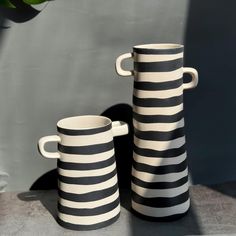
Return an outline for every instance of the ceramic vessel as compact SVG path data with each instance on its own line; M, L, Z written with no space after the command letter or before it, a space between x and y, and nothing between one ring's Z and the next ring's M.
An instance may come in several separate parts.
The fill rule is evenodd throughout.
M128 125L119 121L112 122L108 118L100 116L79 116L62 119L57 124L58 135L47 136L40 139L38 143L39 151L41 155L47 158L58 158L58 192L59 196L58 205L58 222L63 227L75 230L91 230L104 227L114 222L118 219L120 212L119 192L117 182L117 178L116 165L114 153L113 137L128 134ZM49 142L58 142L58 152L47 152L44 145Z
M184 215L188 210L190 205L188 179L188 169L186 159L186 153L183 108L183 91L187 89L194 88L198 82L198 74L196 70L192 68L183 67L183 54L184 46L176 44L148 44L133 46L133 53L127 53L118 57L116 61L116 70L119 75L124 76L134 76L133 107L134 143L132 177L132 208L135 213L147 219L160 221L167 220L174 220ZM134 69L130 71L123 70L121 66L122 61L131 57L134 61ZM190 73L192 80L187 83L183 83L183 73Z

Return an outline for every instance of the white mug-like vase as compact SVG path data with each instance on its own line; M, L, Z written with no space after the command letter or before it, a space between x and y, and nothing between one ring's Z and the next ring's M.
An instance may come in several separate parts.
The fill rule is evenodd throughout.
M176 219L184 215L188 210L190 205L188 179L188 169L186 159L186 155L183 107L183 91L189 89L196 87L198 83L198 74L196 70L192 68L183 67L183 45L175 44L148 44L133 46L133 53L127 53L118 57L116 61L116 70L119 75L124 76L134 76L133 107L134 143L132 177L132 209L138 215L148 220L167 221ZM122 61L131 57L134 61L134 70L130 71L123 70L121 66ZM183 83L183 73L191 74L192 80L187 83Z
M39 151L41 155L47 158L54 158L58 159L58 192L59 196L58 205L58 223L63 227L74 230L92 230L104 227L114 222L118 219L120 212L119 192L118 188L116 166L114 151L113 137L128 134L128 124L118 121L113 122L108 118L101 116L79 116L77 117L71 117L60 120L57 124L58 135L47 136L40 139L38 143ZM58 142L58 152L47 152L44 145L49 142Z

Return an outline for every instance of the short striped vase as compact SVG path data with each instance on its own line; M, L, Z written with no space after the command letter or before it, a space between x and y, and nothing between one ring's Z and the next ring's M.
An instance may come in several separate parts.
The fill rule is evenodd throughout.
M183 46L176 44L148 44L133 47L133 53L126 53L117 58L116 65L117 73L122 76L134 76L133 107L134 143L132 177L132 210L138 215L148 220L165 221L174 220L184 215L188 210L190 205L188 179L188 169L186 159L186 154L183 109L183 90L193 88L198 84L198 74L195 69L183 67ZM133 57L134 63L134 71L126 71L122 69L121 64L122 60ZM183 73L189 73L193 79L188 83L183 83Z
M58 192L59 196L58 205L58 223L63 227L74 230L92 230L107 226L118 219L120 212L119 192L118 188L115 157L114 154L113 137L123 135L128 133L128 125L119 121L112 122L108 118L100 116L80 116L76 117L72 117L61 120L57 123L58 135L47 136L40 139L38 145L41 155L48 158L58 158ZM44 145L49 142L58 142L58 152L53 153L45 151Z

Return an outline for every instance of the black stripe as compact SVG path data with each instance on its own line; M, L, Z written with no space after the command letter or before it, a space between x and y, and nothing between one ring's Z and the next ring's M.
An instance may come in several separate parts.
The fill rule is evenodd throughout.
M162 208L175 206L182 203L186 202L189 198L189 192L187 189L187 191L175 197L161 197L149 198L145 198L132 191L132 200L139 204L152 207Z
M63 227L71 230L81 230L79 231L88 230L94 230L105 227L115 222L119 218L120 214L119 212L116 216L109 220L105 221L104 221L100 223L89 225L72 224L67 222L62 221L60 218L57 218L57 222Z
M72 136L83 135L90 135L99 133L107 131L111 129L111 124L110 124L108 125L107 125L103 127L88 129L80 130L66 129L59 127L57 127L58 132L63 134Z
M65 214L77 216L90 216L102 214L109 212L116 208L119 204L119 198L116 199L116 200L108 204L93 208L72 208L64 206L59 203L58 204L58 211Z
M169 107L178 105L182 103L183 103L183 95L167 98L163 99L157 98L139 98L133 95L133 104L137 106L146 107Z
M63 153L72 154L85 154L87 155L100 153L108 151L113 149L114 148L113 141L113 140L107 143L97 144L93 145L81 146L65 146L59 143L58 144L58 150Z
M118 186L116 183L115 185L109 188L97 191L94 191L89 193L81 194L77 194L65 192L60 189L58 191L59 196L64 199L77 202L83 202L94 201L102 199L110 196L116 192L118 188Z
M157 217L153 217L145 215L142 214L138 212L132 208L131 211L133 214L140 218L148 221L165 222L174 221L179 219L186 215L188 212L188 210L186 210L186 212L178 214L174 214L169 216Z
M133 50L133 52L135 52L139 54L151 54L156 55L160 54L158 55L171 54L175 54L182 53L184 49L183 46L175 47L176 48L162 49L152 49L142 48L138 48L134 47Z
M113 156L106 160L98 162L90 163L73 163L61 161L62 160L58 159L58 167L62 169L71 170L91 170L103 168L107 167L111 165L115 162L115 157L113 154ZM76 162L76 157L75 160Z
M144 123L170 123L180 121L183 117L183 110L181 110L181 111L173 115L145 115L139 114L135 112L133 112L133 117L136 121Z
M141 148L137 147L134 143L134 151L136 154L148 157L161 157L165 158L174 157L178 156L184 153L185 153L186 149L185 148L185 144L182 146L178 148L170 149L162 151L160 151L149 149Z
M97 176L81 177L71 177L63 176L59 174L58 177L60 181L64 183L71 184L88 185L101 183L108 180L116 175L116 169L113 170L113 171L107 174L101 176Z
M185 170L187 166L187 163L185 159L184 161L178 164L173 165L157 166L152 166L147 164L139 163L135 161L133 161L133 167L138 171L154 174L158 175L165 174L173 173L177 173L181 172Z
M188 181L188 175L186 175L186 176L176 181L172 182L146 182L139 179L133 176L132 177L132 182L137 185L144 188L151 189L165 189L176 188L181 186L187 183Z
M166 61L154 62L134 62L134 71L141 72L168 72L173 71L182 67L183 65L183 58L180 58L178 59Z
M134 81L134 88L140 90L155 91L162 90L166 90L178 88L183 85L183 78L181 78L176 80L164 82L150 82Z
M185 134L183 126L182 128L178 128L174 130L168 132L154 131L141 131L135 128L134 129L135 136L140 139L147 140L163 141L167 141L176 139L184 136Z

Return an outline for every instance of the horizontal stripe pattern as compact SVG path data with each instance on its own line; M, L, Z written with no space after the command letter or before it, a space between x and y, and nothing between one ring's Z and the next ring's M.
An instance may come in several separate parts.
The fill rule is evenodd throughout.
M101 200L92 201L80 202L76 202L64 199L63 198L59 198L59 203L64 206L72 208L81 209L85 209L83 208L89 209L93 209L95 207L99 207L105 205L114 201L119 198L119 190L117 189L115 193L105 198L99 199Z
M166 72L175 70L181 68L183 65L183 59L181 58L177 59L168 61L154 62L134 62L134 70L138 72L146 72L144 73L151 72Z
M87 155L99 153L108 151L114 148L113 141L113 140L107 143L97 144L93 145L81 146L66 146L59 143L58 144L58 150L61 152L69 154L83 154Z
M76 163L61 161L59 158L58 163L58 168L60 168L66 170L91 170L103 168L107 167L115 163L115 157L113 154L113 156L106 160L96 162L92 163Z
M187 154L186 152L178 156L176 156L172 158L155 157L155 158L143 156L139 155L134 152L133 156L134 160L135 161L139 163L147 164L148 163L149 165L156 166L174 165L178 164L182 162L186 159Z
M116 175L116 169L111 172L100 176L96 176L78 177L69 177L61 175L58 176L59 180L62 182L70 184L88 185L97 184L108 180Z
M137 62L151 62L156 61L154 62L167 61L174 60L176 59L183 58L183 53L181 53L165 55L161 54L163 55L158 54L160 55L151 55L143 54L139 54L135 52L133 54L133 60Z
M132 176L145 182L150 182L148 183L157 182L174 182L186 176L187 176L188 170L188 168L187 167L184 171L173 173L163 174L157 175L150 173L139 171L134 168L132 168Z
M165 158L174 157L178 156L184 153L185 153L185 144L180 147L166 150L161 151L145 148L139 148L138 146L134 145L134 152L138 154L139 155L150 157L161 157Z
M184 160L184 161L180 163L175 165L159 166L154 166L146 164L136 162L136 161L133 162L133 166L135 170L143 172L151 173L157 175L172 173L181 172L185 170L187 166L186 160Z
M108 125L101 127L96 128L82 129L74 130L76 129L66 129L59 126L57 126L57 129L59 133L72 136L83 135L90 135L99 133L107 131L111 129L111 124L108 124Z
M80 194L88 193L90 192L102 190L113 186L117 183L117 176L115 175L105 181L96 183L94 184L90 184L89 186L85 184L81 184L73 183L70 182L69 184L61 181L58 182L59 187L64 191L66 192Z
M137 47L133 47L133 52L140 54L153 55L166 55L182 53L184 49L183 48L181 45L180 47L168 48L165 49L161 48L163 49L153 48L147 48Z
M142 48L142 46L134 48L134 76L133 107L134 140L133 153L132 182L132 207L138 214L157 219L165 219L183 214L189 209L188 174L188 170L186 156L183 103L183 46L178 47L165 44L159 46L151 45L155 48ZM167 46L167 48L162 47Z
M147 115L139 114L135 112L133 112L133 118L137 121L143 123L173 123L178 121L182 119L183 117L183 111L181 111L173 115Z
M115 193L118 188L117 184L113 186L106 189L100 190L102 191L96 191L88 193L82 194L77 194L66 192L60 189L59 190L58 192L60 197L67 200L78 202L82 202L93 201L100 200L109 196Z
M61 158L59 159L63 162L71 163L90 164L95 164L95 163L104 161L109 160L113 155L114 157L114 149L112 149L101 153L89 154L71 154L59 152Z
M134 81L134 88L136 89L148 91L160 91L174 89L179 88L183 83L183 79L182 77L178 79L173 81L162 82L158 82L154 83L155 82L150 82Z
M164 72L141 72L133 71L134 80L139 82L143 82L160 83L169 82L170 84L175 81L178 80L183 77L183 67L180 68L172 71Z
M144 188L137 185L133 183L132 184L132 189L134 192L138 192L140 196L148 198L161 197L166 197L168 198L175 197L188 191L188 182L180 186L169 189L154 189Z
M58 222L64 227L77 230L90 230L106 226L118 219L120 212L120 206L118 184L113 139L110 133L100 129L93 132L87 133L82 132L66 133L61 134L62 140L63 142L58 144L58 148L60 152L61 157L58 161L58 192L59 196L58 205Z
M181 215L186 213L188 210L190 206L190 200L188 199L187 201L177 205L170 207L162 207L162 208L146 206L145 205L139 204L134 201L132 201L132 207L135 211L142 215L146 216L145 219L152 220L163 221L168 220L166 221L178 219Z
M133 95L133 104L137 106L146 107L166 107L175 106L181 104L183 101L183 95L177 96L172 97L164 99L156 98L140 98Z
M105 205L93 208L92 209L80 208L77 209L64 206L59 203L58 204L58 210L62 213L70 215L79 216L92 216L106 213L107 212L111 211L119 205L119 198L116 199L116 200L112 202Z
M176 122L166 123L145 123L139 122L134 119L133 120L133 126L141 131L153 131L168 132L178 128L184 127L184 118L183 118Z
M90 227L95 224L101 223L112 219L117 216L120 212L120 205L119 205L111 211L102 214L90 216L77 216L60 213L58 215L59 219L65 222L70 222L71 224L78 225L90 226Z
M183 86L179 87L178 88L161 91L154 91L138 90L134 89L133 92L134 96L141 98L154 98L165 99L170 98L174 96L181 96L183 93Z
M185 137L182 137L175 139L167 141L163 141L147 140L140 139L134 136L134 144L140 148L148 149L158 151L164 151L178 148L184 145L185 143Z
M132 200L137 203L140 204L147 206L160 208L165 207L169 207L173 206L186 202L189 198L189 191L187 191L175 197L169 197L171 198L165 197L159 197L145 198L132 191Z
M167 189L176 188L181 186L187 183L188 181L188 176L185 175L185 176L181 178L176 180L177 181L167 182L153 182L155 181L149 182L143 181L136 177L132 176L132 181L134 184L147 189L156 189L154 190L163 189Z
M106 220L102 222L88 225L80 224L76 222L73 224L68 222L72 221L71 220L66 218L66 217L65 213L63 216L63 220L58 217L57 220L57 222L63 227L72 230L76 230L80 231L87 230L94 230L102 228L114 223L115 222L117 221L120 215L120 213L118 213L118 214L108 220Z
M159 131L139 131L138 129L134 128L134 132L136 137L140 139L148 140L163 141L167 141L176 139L185 135L184 128L182 127L180 128L178 128L172 131L167 132Z

